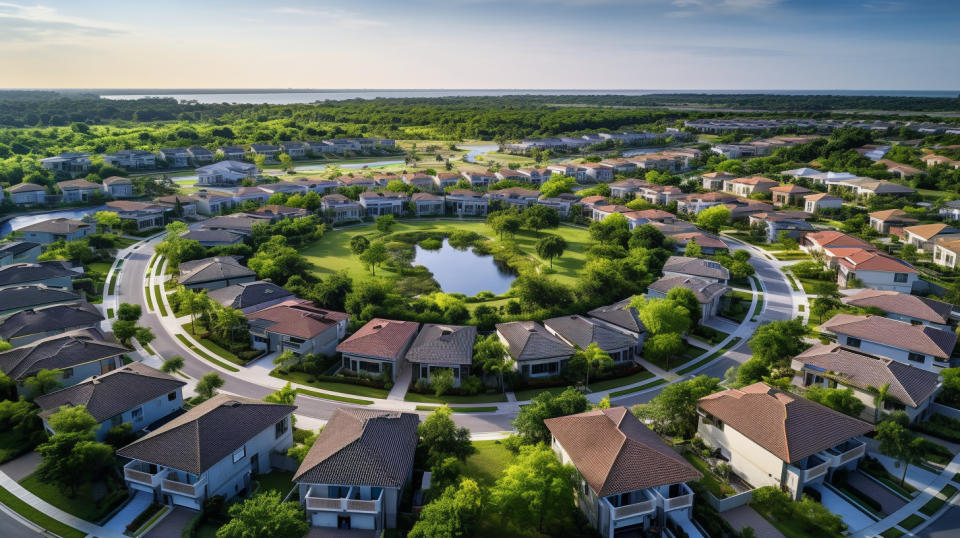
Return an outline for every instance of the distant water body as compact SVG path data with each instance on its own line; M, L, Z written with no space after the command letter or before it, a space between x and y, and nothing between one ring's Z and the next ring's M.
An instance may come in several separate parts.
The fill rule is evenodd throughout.
M296 90L218 92L196 91L196 93L151 91L147 93L101 93L102 98L128 100L155 97L174 98L180 101L195 101L202 104L221 103L256 104L295 104L354 99L463 97L481 97L515 95L625 95L630 96L683 93L718 94L820 95L868 96L935 97L957 97L958 91L902 91L880 90L561 90L490 89L486 90L338 90L306 91Z

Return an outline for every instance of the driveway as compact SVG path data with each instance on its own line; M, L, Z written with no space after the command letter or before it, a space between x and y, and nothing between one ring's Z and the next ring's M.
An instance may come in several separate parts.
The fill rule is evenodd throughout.
M152 529L146 534L144 538L171 538L180 537L186 524L199 512L181 507L176 507L170 512Z
M41 462L43 458L35 451L31 451L1 465L0 470L9 476L14 480L18 482L22 480L34 472Z
M881 505L882 511L887 514L891 514L908 503L858 470L848 474L848 480L849 484L858 490L867 494Z
M786 538L774 526L749 505L744 505L721 513L721 517L727 521L735 530L740 531L746 527L750 527L754 530L756 538Z
M821 493L821 504L833 513L840 516L848 526L850 530L858 530L872 525L875 521L858 508L826 486L821 484L812 487Z
M138 491L128 503L103 526L119 534L123 534L127 526L152 503L152 494L142 491Z

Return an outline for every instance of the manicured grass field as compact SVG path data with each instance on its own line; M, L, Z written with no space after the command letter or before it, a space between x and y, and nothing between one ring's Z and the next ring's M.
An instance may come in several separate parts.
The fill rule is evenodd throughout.
M87 534L74 528L62 523L51 517L45 514L23 501L5 488L0 487L0 503L1 503L35 524L63 538L84 538Z
M152 298L149 287L145 287L144 290L144 294L146 299L148 310L154 310Z
M319 274L325 275L345 269L355 278L361 275L370 275L349 248L349 241L360 234L371 241L381 236L373 225L365 225L327 232L321 239L301 251ZM560 258L555 259L552 276L563 283L570 284L574 283L578 272L586 261L585 250L589 247L590 241L588 230L566 226L562 226L557 229L542 232L563 236L569 247ZM391 233L415 231L443 231L450 232L458 230L471 231L499 241L498 237L485 222L478 220L432 219L433 220L400 221L391 229ZM516 234L514 240L519 248L532 258L543 262L545 268L550 263L537 257L535 246L540 236L525 230ZM397 274L382 268L377 270L377 277L396 278Z
M167 311L163 301L163 293L161 289L158 285L154 285L154 292L156 300L157 308L161 316L167 316Z
M210 355L200 348L193 344L182 334L177 334L175 335L182 344L203 358L231 372L239 372L239 369L229 364L219 360Z
M935 513L952 497L958 492L957 488L951 485L947 485L932 499L925 504L919 511L925 515L931 516Z
M235 354L209 339L200 338L194 335L192 324L192 322L181 325L183 329L192 336L204 347L211 352L224 359L232 363L242 366L246 365L248 361L243 360Z
M114 507L103 504L99 505L93 499L90 484L84 484L79 488L75 497L70 497L67 492L62 490L59 486L43 481L34 473L20 481L20 485L40 498L64 511L87 521L96 522L108 514Z
M682 375L692 371L710 362L738 344L742 339L739 337L735 337L726 345L718 351L711 355L703 359L676 372L678 374Z
M257 476L256 480L260 485L259 492L274 491L280 492L281 496L285 496L293 487L292 477L294 473L289 471L275 470L267 474Z
M316 381L310 382L311 375L303 372L289 372L286 374L281 374L276 369L270 372L270 376L300 384L312 386L319 389L371 398L384 399L388 396L389 390L375 387L371 387L346 383L341 383L326 381Z
M630 394L644 390L667 383L667 380L660 378L650 383L626 389L620 391L612 392L608 395L612 398L614 398Z
M296 388L296 393L304 395L324 399L360 405L371 405L375 402L368 400L345 397L299 388Z
M483 487L489 487L493 485L505 469L514 462L516 458L514 454L508 450L500 440L490 440L488 441L475 441L471 444L478 450L468 458L463 468L462 477L475 480Z
M496 406L487 406L485 407L451 407L452 412L457 413L469 413L492 412L498 411ZM439 408L439 406L419 405L415 407L417 411L434 411Z
M471 396L461 395L445 395L437 397L433 394L420 394L411 392L407 392L404 399L406 401L420 403L430 403L441 404L445 403L456 404L488 403L503 402L507 401L506 396L502 393L482 393Z

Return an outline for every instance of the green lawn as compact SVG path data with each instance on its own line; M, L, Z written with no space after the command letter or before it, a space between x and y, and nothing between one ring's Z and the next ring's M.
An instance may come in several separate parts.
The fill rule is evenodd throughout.
M497 406L479 406L477 407L450 407L451 411L455 413L470 413L493 412L497 411ZM434 411L439 408L439 406L419 405L415 407L417 411Z
M910 530L914 528L926 520L926 519L917 514L913 514L906 518L897 525L905 529Z
M905 535L905 533L894 527L892 527L879 534L884 538L899 538Z
M163 293L159 285L154 285L154 291L156 300L157 308L161 316L167 316L167 311L163 301Z
M468 458L464 465L462 474L463 478L469 478L477 481L480 486L487 488L492 486L506 468L515 461L516 456L506 448L500 440L490 440L488 441L475 441L471 444L477 449L474 454Z
M282 496L286 496L294 486L292 481L294 472L275 470L267 474L257 476L256 480L260 485L259 492L272 491L278 491Z
M150 292L150 288L145 286L144 290L144 294L146 298L146 302L147 304L148 310L154 310L152 298L152 294Z
M931 516L935 513L951 498L958 492L957 488L951 485L947 485L933 498L924 505L919 511L925 515Z
M110 500L110 495L105 496L101 501L93 501L90 484L86 484L80 487L75 497L71 497L58 486L43 481L34 473L20 481L20 485L52 505L57 507L64 511L87 521L95 522L106 516L116 505L108 504L102 502Z
M370 274L350 251L349 240L361 234L371 240L376 239L380 234L373 225L353 227L329 232L312 245L300 251L313 266L316 272L323 276L345 269L354 277ZM555 230L549 230L545 232L560 235L567 241L568 248L560 258L555 259L552 276L566 284L576 283L577 274L587 260L584 252L590 245L590 239L588 230L566 226L562 226ZM401 220L391 229L391 233L415 231L450 231L461 230L474 232L493 239L498 236L482 221L432 219L412 221ZM529 254L532 259L541 260L546 267L550 263L539 259L535 252L535 244L542 237L524 230L516 235L514 240L520 249ZM398 274L384 269L378 269L377 276L396 278Z
M715 475L706 462L697 455L688 451L683 454L684 458L699 471L703 474L703 478L699 480L700 485L712 493L717 499L721 499L735 492L729 484L724 483L720 478Z
M626 389L620 391L612 392L608 395L612 398L618 397L648 389L657 386L667 383L665 379L660 378L650 383Z
M445 395L438 397L433 394L420 394L411 392L407 392L404 399L406 401L420 403L445 404L443 403L456 404L491 403L507 401L504 393L482 393L471 396L461 395Z
M388 396L389 390L381 388L358 385L347 383L341 383L329 381L316 381L310 382L311 375L303 372L289 372L283 375L275 369L269 373L273 377L297 383L314 387L319 389L371 398L384 399Z
M177 339L185 346L203 358L231 372L240 372L239 368L233 366L217 359L207 353L202 349L193 344L182 334L176 334Z
M296 393L304 395L324 399L360 405L372 405L374 402L370 400L346 397L309 390L308 389L296 388Z
M63 538L84 538L87 534L72 527L62 523L31 506L4 488L0 487L0 503L1 503L35 524Z
M232 363L242 366L246 365L250 361L245 361L230 351L226 349L209 339L197 338L199 337L193 335L192 326L192 322L181 325L183 329L192 336L204 347L218 356Z
M713 354L703 359L676 372L678 374L682 375L692 371L710 362L723 354L730 349L735 346L741 341L741 337L735 337L722 348Z
M685 346L685 350L682 355L673 357L669 359L669 362L665 361L649 361L652 363L665 370L673 370L685 364L706 352L705 348L698 347L684 341Z

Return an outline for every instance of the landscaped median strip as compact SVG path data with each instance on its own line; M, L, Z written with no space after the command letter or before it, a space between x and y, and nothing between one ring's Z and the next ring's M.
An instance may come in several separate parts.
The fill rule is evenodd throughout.
M665 379L659 378L653 382L626 389L619 391L609 393L609 398L615 398L626 395L641 391L650 388L661 385L667 382Z
M728 344L716 352L692 365L686 367L678 371L677 373L682 375L690 372L708 363L717 358L736 345L743 339L740 337L734 337Z
M455 413L471 413L492 412L496 412L499 408L496 406L483 406L481 407L450 407L451 411ZM416 406L416 411L436 411L440 406L435 406L420 405Z
M180 342L192 351L210 362L214 363L222 368L232 372L239 372L239 369L215 358L211 356L197 346L193 344L182 334L174 334L180 341Z
M155 284L154 288L155 296L156 294L157 307L160 313L160 315L164 317L168 315L165 307L163 303L163 297L161 287Z
M86 534L47 515L38 510L19 498L8 490L0 486L0 502L26 519L43 528L64 538L83 538Z
M154 310L153 304L152 300L149 286L145 287L144 288L144 294L146 299L148 310Z
M947 485L942 490L923 506L919 510L921 513L929 517L933 515L951 498L958 492L957 488L951 485Z
M372 405L374 402L370 400L359 399L324 393L301 388L296 388L296 393L312 397L349 403L360 405Z

